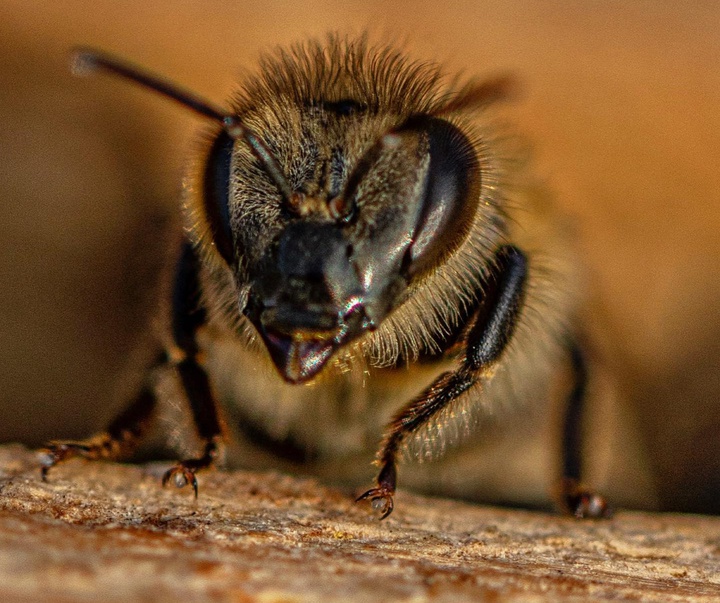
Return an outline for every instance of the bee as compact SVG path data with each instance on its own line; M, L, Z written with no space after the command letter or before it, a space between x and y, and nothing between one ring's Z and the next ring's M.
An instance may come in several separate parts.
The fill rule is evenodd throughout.
M136 447L159 403L155 374L170 365L188 403L204 449L197 456L176 462L161 480L198 490L197 472L215 465L221 454L226 431L221 402L247 437L312 462L347 466L379 442L375 483L356 500L369 501L383 519L393 511L400 459L406 452L422 460L435 458L492 409L541 397L550 387L558 364L569 365L574 381L566 394L567 410L562 506L578 516L607 516L605 500L581 485L579 426L587 376L578 334L574 268L548 226L526 227L528 215L543 212L537 193L512 176L516 168L504 153L501 137L485 122L488 107L508 94L509 79L447 83L439 66L411 61L395 49L334 35L268 55L225 110L141 68L99 51L84 49L76 54L76 71L104 71L132 81L184 105L213 123L199 159L191 164L183 187L187 236L178 255L172 291L161 305L167 309L166 330L139 394L105 431L85 441L51 441L43 451L42 475L69 458L117 459Z

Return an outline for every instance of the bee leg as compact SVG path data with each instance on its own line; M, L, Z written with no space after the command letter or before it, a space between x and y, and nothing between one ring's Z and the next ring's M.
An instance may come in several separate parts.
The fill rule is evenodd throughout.
M196 497L198 493L198 483L195 475L197 471L208 468L213 464L220 453L222 444L222 428L218 413L216 401L207 375L202 367L198 364L195 356L188 356L176 366L184 389L189 400L194 421L199 435L204 442L203 452L199 457L187 459L180 461L166 472L162 479L162 484L166 485L171 479L176 487L181 487L191 483Z
M41 479L46 482L49 470L56 465L71 458L80 457L91 460L116 460L130 455L137 446L147 426L151 421L156 405L156 397L151 385L147 384L127 408L108 426L107 430L85 440L77 441L51 441L40 451L41 457ZM150 370L159 364L165 362L165 353L152 365Z
M485 372L499 360L513 334L523 302L528 269L527 257L515 246L502 246L496 254L494 268L494 279L478 298L479 302L468 320L464 357L458 369L441 374L429 387L398 412L390 423L376 460L381 469L376 480L376 487L365 492L357 500L370 500L374 508L381 512L381 519L386 517L393 511L393 500L397 479L397 454L404 440L430 421L447 406L477 383Z
M172 481L179 488L191 483L196 497L198 493L198 485L195 473L211 466L221 452L223 428L219 417L218 406L208 377L198 358L200 353L196 338L197 331L206 321L206 313L201 304L201 292L198 274L199 262L191 245L186 242L178 267L173 295L173 337L184 357L176 366L179 377L191 408L192 414L199 436L204 442L203 452L199 457L182 460L165 473L162 480L163 486Z
M381 513L381 519L386 518L393 510L393 497L396 489L397 477L396 460L399 449L404 439L424 425L446 406L477 382L477 377L463 365L457 372L447 371L434 381L432 385L395 415L389 426L376 461L381 468L376 481L376 487L369 490L356 499L357 501L370 500L373 508Z
M606 500L583 484L581 479L582 469L582 422L587 381L587 368L583 351L574 340L568 347L575 381L567 401L564 418L562 448L563 460L563 478L561 483L560 504L563 511L579 518L602 518L612 516L612 511Z

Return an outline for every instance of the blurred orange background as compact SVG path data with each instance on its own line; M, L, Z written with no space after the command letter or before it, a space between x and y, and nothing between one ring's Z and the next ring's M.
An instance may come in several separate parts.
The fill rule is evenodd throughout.
M0 441L20 440L35 445L50 437L83 435L103 425L117 411L128 388L125 367L142 332L152 297L144 284L152 281L162 262L167 226L175 220L180 179L199 121L187 112L111 78L74 79L68 72L68 50L79 44L98 46L158 71L214 100L222 101L263 51L333 30L355 34L369 28L378 37L401 41L417 58L438 60L452 70L480 76L510 71L521 81L524 97L507 111L515 130L532 142L535 171L557 191L559 204L575 221L578 241L600 300L614 352L611 360L648 449L662 508L720 512L720 145L720 4L708 0L679 4L672 1L611 3L538 0L439 3L433 2L234 2L221 0L53 2L5 0L0 5L0 158L2 250L0 257L2 320L0 324Z

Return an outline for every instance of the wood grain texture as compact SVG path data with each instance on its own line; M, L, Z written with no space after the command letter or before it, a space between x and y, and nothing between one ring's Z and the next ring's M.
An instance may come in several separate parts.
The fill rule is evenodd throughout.
M316 602L321 601L491 601L495 602L646 601L716 601L720 599L720 518L685 515L621 512L611 521L584 522L542 513L484 507L399 493L396 512L385 522L375 520L366 507L352 503L352 493L326 488L315 482L274 474L214 472L201 476L201 496L196 502L188 492L160 488L161 464L141 466L71 462L54 470L49 483L41 483L35 455L20 446L0 447L0 600L7 602L150 601Z

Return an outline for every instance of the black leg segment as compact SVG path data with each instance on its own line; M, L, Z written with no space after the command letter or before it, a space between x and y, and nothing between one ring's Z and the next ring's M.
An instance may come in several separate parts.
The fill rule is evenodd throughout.
M513 334L523 304L528 268L528 259L518 248L511 246L502 246L496 254L496 265L493 274L494 281L488 283L487 292L478 309L467 341L466 364L468 369L477 371L496 362L508 344Z
M573 375L573 384L567 400L563 425L562 442L562 462L563 476L561 484L560 503L562 510L579 518L599 518L611 516L612 511L604 498L582 484L583 430L583 420L587 389L588 371L584 353L576 341L570 341L567 346Z
M563 477L580 481L581 474L582 442L582 417L587 385L587 369L584 356L578 345L574 343L570 345L569 353L574 380L572 389L568 397L563 427L562 442L563 468Z
M189 403L198 433L204 443L203 453L199 457L183 460L167 471L163 478L163 486L172 480L178 488L191 483L196 497L198 492L198 485L195 473L212 465L220 451L223 430L219 415L218 405L208 377L198 358L199 352L196 336L198 329L206 323L206 313L201 304L201 292L199 278L199 259L190 243L186 243L179 262L173 294L173 315L172 322L173 334L176 344L184 354L184 358L177 364L177 372Z

